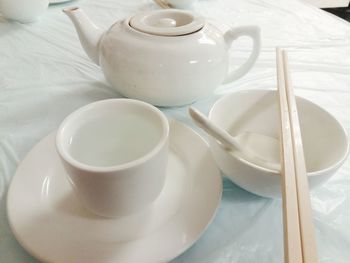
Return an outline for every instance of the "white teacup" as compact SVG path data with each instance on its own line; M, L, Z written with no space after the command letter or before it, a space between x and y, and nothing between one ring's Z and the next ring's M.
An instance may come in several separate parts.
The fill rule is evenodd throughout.
M161 191L165 181L168 151L169 124L164 114L154 106L140 101L128 99L111 99L92 103L75 111L64 120L57 131L56 140L56 147L66 170L74 191L84 206L94 213L102 216L111 217L126 215L137 211L147 206L154 201Z
M18 21L22 23L28 23L33 22L39 18L46 10L49 4L49 0L0 0L0 12L8 19L14 20Z

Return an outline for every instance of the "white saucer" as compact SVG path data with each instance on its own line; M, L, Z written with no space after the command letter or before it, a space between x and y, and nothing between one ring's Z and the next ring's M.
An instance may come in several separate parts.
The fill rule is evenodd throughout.
M73 0L49 0L49 4L56 4L68 2Z
M188 248L199 238L213 218L221 200L222 188L222 182L219 170L211 156L208 146L199 135L189 128L175 121L170 121L170 152L166 183L162 193L152 205L137 214L117 219L108 219L96 216L85 210L75 198L67 181L65 173L55 149L54 139L55 133L50 134L33 148L18 168L9 188L7 203L8 216L11 228L20 244L32 255L45 262L70 263L76 262L93 263L97 262L101 263L112 262L132 263L165 262L174 258Z

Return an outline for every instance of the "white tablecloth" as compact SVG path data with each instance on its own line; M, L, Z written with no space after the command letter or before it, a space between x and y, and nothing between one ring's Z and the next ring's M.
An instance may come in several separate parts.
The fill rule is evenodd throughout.
M60 10L67 5L80 5L102 27L107 27L117 20L133 14L138 11L159 8L150 0L125 1L121 0L82 0L51 6L39 22L28 24L10 23L0 17L0 263L38 262L19 246L9 228L6 216L6 194L8 186L18 164L39 140L51 131L56 129L64 117L74 110L90 102L120 96L107 85L99 68L90 61L83 51L71 22ZM293 81L297 95L307 98L328 110L340 120L349 132L350 128L350 24L304 3L290 0L201 0L195 6L195 10L225 28L224 24L232 26L255 24L262 28L262 47L261 54L254 68L243 78L231 84L219 87L213 96L194 105L206 113L218 97L230 92L247 89L270 89L276 87L275 60L275 45L283 46L289 50ZM283 246L281 202L256 196L245 191L225 179L222 203L214 221L196 244L172 262L210 263L243 262L278 263L283 261ZM316 228L320 263L344 263L350 261L350 163L348 159L345 164L330 181L312 193L312 203ZM235 63L239 64L247 55L250 49L250 42L241 39L235 44L232 54ZM163 110L169 115L193 127L187 113L187 107Z

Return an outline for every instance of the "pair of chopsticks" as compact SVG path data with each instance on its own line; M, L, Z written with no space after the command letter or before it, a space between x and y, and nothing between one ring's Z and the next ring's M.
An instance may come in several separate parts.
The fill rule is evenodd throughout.
M299 122L297 107L293 90L291 83L288 62L287 52L277 47L277 70L278 92L280 111L281 146L282 182L283 212L284 238L284 254L286 263L318 263L316 241L313 223L311 206L306 168Z
M168 9L173 7L170 5L170 4L163 0L154 0L161 8Z

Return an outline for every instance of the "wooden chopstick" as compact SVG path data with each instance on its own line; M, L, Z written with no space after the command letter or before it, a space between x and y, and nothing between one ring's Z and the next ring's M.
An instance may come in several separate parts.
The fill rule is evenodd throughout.
M296 185L296 180L293 149L292 143L291 127L289 117L289 113L284 76L283 59L281 51L278 47L276 51L277 55L277 71L278 89L280 121L281 121L280 129L281 145L281 164L282 188L283 210L284 240L284 257L286 263L303 263L299 220L299 213L297 192Z
M155 1L161 8L168 9L173 7L169 4L165 2L163 1L165 0L155 0Z
M281 131L282 188L283 205L284 233L285 262L290 263L318 263L316 239L312 219L312 214L308 183L299 121L296 103L294 94L290 79L287 53L279 48L277 48L277 67L278 89L281 125L280 126Z
M290 73L288 63L288 57L286 51L282 51L282 52L285 86L289 111L289 118L291 125L292 142L293 148L296 177L296 182L298 198L299 218L303 258L303 262L308 263L318 263L317 251L317 247L314 227L313 222L312 212L307 174L306 170L304 153L299 120L296 102L294 92L291 83Z

